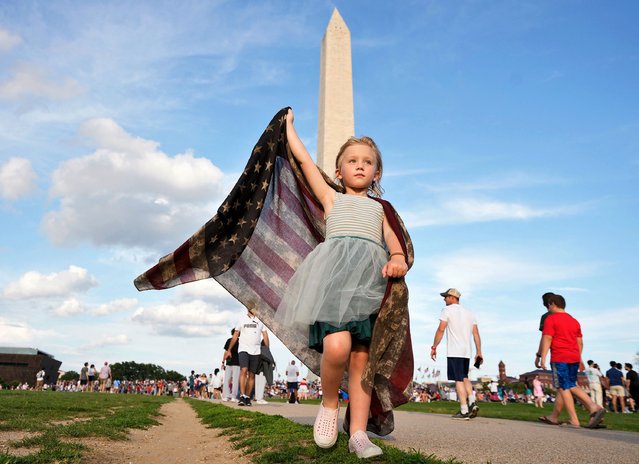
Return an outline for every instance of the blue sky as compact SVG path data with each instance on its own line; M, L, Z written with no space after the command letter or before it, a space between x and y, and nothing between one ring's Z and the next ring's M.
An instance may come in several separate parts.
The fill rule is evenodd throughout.
M416 261L407 278L411 292L410 309L416 366L445 368L445 350L436 364L427 358L443 301L438 292L456 286L463 294L461 302L477 314L486 364L476 374L495 375L501 359L511 376L530 370L539 338L540 295L548 290L563 294L584 332L584 356L600 363L632 361L639 348L639 309L637 280L639 209L639 5L635 2L560 1L491 2L405 1L401 2L319 1L230 2L221 1L141 2L23 1L0 4L0 345L39 347L63 362L62 369L78 370L83 362L146 361L180 371L211 371L221 360L223 344L242 309L211 279L161 292L137 292L131 281L209 220L238 177L256 140L274 113L290 104L296 111L296 128L312 154L316 150L320 43L334 7L338 7L352 35L356 133L374 136L383 153L385 195L403 216L414 242ZM274 341L275 360L283 367L291 358L283 346Z

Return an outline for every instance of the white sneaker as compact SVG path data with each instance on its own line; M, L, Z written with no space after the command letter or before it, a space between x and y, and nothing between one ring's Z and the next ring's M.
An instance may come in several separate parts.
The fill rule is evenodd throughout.
M364 430L356 432L350 437L348 446L349 448L349 452L355 452L358 458L363 459L384 454L381 448L371 442Z
M338 436L337 426L338 422L339 404L337 409L331 410L324 407L322 401L314 425L314 439L317 445L322 448L331 448L336 443Z
M263 405L268 404L268 402L264 400L257 400L253 403Z

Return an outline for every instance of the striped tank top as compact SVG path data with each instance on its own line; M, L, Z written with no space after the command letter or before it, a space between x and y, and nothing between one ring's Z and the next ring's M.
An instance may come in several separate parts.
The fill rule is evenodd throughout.
M326 239L345 236L363 238L382 245L382 228L384 213L382 205L378 202L370 198L361 196L336 193L333 207L326 219Z

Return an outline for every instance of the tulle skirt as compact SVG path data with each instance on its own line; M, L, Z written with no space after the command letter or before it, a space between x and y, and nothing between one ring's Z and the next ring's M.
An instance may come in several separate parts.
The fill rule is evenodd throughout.
M387 279L382 277L381 272L387 260L387 252L379 245L369 240L353 237L337 237L331 238L320 244L307 256L288 283L287 290L276 312L276 319L286 325L300 329L318 322L324 322L338 327L352 321L363 321L379 310L386 287Z

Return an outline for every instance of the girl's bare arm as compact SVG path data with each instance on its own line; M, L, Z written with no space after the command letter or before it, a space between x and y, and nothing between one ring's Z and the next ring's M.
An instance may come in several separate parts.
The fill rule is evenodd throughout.
M287 115L287 136L289 145L292 153L296 160L300 163L302 171L314 194L323 205L326 212L328 207L331 208L334 197L334 190L328 186L316 165L297 134L293 124L294 116L290 108Z
M397 277L396 278L405 276L408 271L408 267L405 256L398 238L388 222L386 217L384 217L383 224L383 233L385 242L391 256L382 270L382 276L385 277Z

